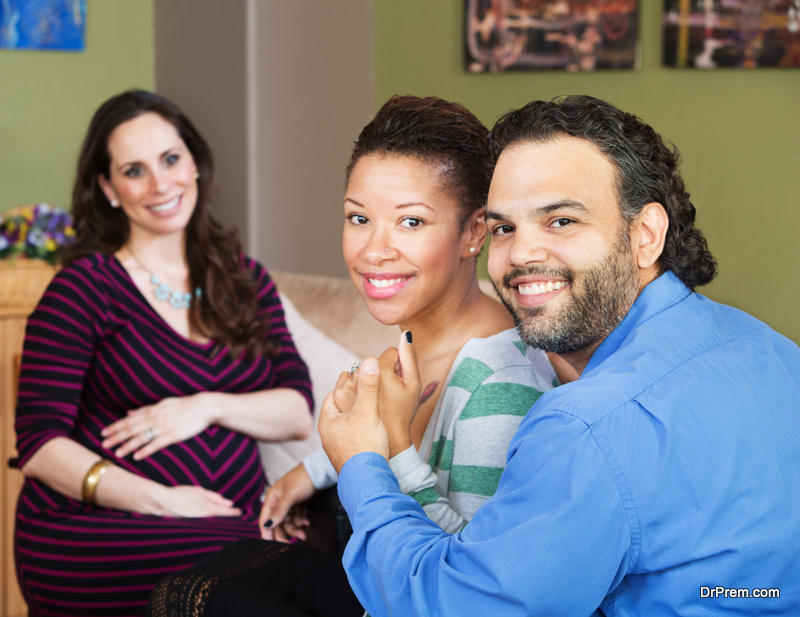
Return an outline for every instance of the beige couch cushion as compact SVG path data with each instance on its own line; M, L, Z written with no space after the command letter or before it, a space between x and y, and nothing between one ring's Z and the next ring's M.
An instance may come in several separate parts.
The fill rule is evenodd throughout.
M308 367L311 380L314 400L314 420L311 433L307 439L273 443L260 441L259 447L263 465L270 483L274 482L294 467L307 455L321 447L321 443L317 427L321 405L326 396L334 387L341 372L349 369L354 361L360 359L354 353L325 335L304 318L285 295L281 294L287 327L292 334L295 346Z
M362 299L349 278L278 272L270 272L281 292L290 299L303 317L326 335L352 351L361 358L372 356L377 357L388 347L397 345L400 334L399 327L383 325L372 317Z

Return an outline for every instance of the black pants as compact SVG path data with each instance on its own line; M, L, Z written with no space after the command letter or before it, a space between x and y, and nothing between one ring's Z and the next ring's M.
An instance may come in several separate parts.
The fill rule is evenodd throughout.
M253 539L239 541L229 545L190 568L168 576L157 585L151 596L147 615L153 617L306 617L310 615L320 617L361 617L363 610L349 586L341 561L333 555L311 548Z

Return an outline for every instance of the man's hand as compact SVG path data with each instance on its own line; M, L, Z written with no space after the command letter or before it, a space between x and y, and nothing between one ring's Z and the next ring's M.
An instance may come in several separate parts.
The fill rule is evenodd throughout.
M329 393L322 405L319 423L319 430L324 448L337 473L351 457L362 452L375 452L388 459L390 452L389 437L378 411L378 401L380 385L380 366L376 358L366 358L357 371L358 378L354 401L350 409L338 409L335 400L335 392ZM340 395L339 400L349 400L348 396Z
M316 490L302 462L269 488L259 518L259 528L263 539L290 542L294 537L305 541L306 535L302 528L308 526L308 521L305 517L296 515L296 507L311 498Z

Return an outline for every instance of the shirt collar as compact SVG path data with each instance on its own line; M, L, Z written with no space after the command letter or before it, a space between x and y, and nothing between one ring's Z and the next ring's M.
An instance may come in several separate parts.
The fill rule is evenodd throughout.
M671 271L667 271L645 287L640 294L623 320L600 345L595 351L584 370L584 375L593 370L620 348L631 333L644 322L687 297L691 292L681 280Z

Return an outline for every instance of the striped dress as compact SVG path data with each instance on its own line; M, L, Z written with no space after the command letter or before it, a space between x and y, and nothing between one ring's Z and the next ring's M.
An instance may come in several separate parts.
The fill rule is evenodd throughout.
M49 439L66 436L131 472L168 486L200 485L232 500L243 512L241 519L221 518L189 519L149 516L90 506L58 493L39 481L27 479L18 501L15 537L18 579L33 615L129 616L144 615L150 590L162 576L190 565L229 542L258 536L257 519L266 482L255 441L246 435L215 425L193 438L168 447L143 460L119 459L101 446L101 430L130 411L166 398L208 391L242 393L279 387L296 389L311 403L311 389L306 367L296 351L285 324L277 290L263 267L246 258L244 264L259 282L259 303L271 320L271 336L280 345L278 358L230 359L225 348L216 352L213 343L199 344L180 336L159 317L114 256L96 255L77 260L59 271L27 323L16 420L17 444L22 466Z

